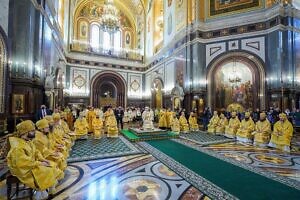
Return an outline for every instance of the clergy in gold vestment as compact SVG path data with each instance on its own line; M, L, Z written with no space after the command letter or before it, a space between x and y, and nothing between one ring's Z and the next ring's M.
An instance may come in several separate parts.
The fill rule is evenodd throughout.
M12 175L16 176L19 180L27 186L34 189L41 191L48 189L46 188L54 187L57 182L57 177L59 173L56 165L52 165L48 160L46 160L36 148L32 141L35 135L35 128L33 122L29 120L26 120L17 125L17 132L20 137L10 137L9 140L10 145L10 149L7 156L7 164L10 171Z
M107 137L111 137L115 138L118 137L118 128L117 123L113 110L110 108L109 108L106 115L107 115L105 123L105 125L107 128Z
M185 113L183 112L181 112L181 115L179 119L180 127L180 131L185 133L189 131L189 125L185 116Z
M216 134L219 135L224 135L225 129L225 128L228 124L228 121L224 114L222 113L220 116L220 118L217 124L216 129Z
M159 113L159 128L164 129L167 127L167 120L166 113L165 109L161 109Z
M254 142L253 144L261 147L265 147L269 143L271 131L271 126L270 122L266 119L266 113L260 113L260 120L256 123L255 130L252 134L254 135Z
M174 111L171 119L171 128L172 132L179 134L180 132L180 125L179 121L176 116L176 114Z
M92 123L95 118L96 118L96 114L93 108L94 107L90 107L88 113L87 111L87 115L86 118L88 123L89 129L88 127L88 132L93 132L93 127Z
M60 119L63 118L59 113L54 113L53 116L53 129L52 134L53 134L63 142L59 142L64 145L68 151L69 151L72 145L72 140L70 136L65 132L68 132L69 130L68 125L62 120ZM63 124L68 127L66 128L65 128L61 125Z
M225 131L225 137L231 138L235 138L237 130L240 126L240 122L237 116L236 112L232 112L231 115L231 120L230 118L228 126L226 126Z
M255 124L250 116L250 112L246 112L245 115L245 119L242 120L240 127L237 132L236 136L237 140L241 142L252 143L253 136L252 133L255 129Z
M75 121L74 125L75 131L75 135L76 133L77 137L82 137L87 135L88 133L88 124L85 118L84 117L82 112L81 112L78 119Z
M270 141L268 146L273 147L279 149L283 151L290 152L290 145L293 134L293 125L288 120L286 114L282 113L279 116L280 120L274 124L274 128L273 132L271 136L271 141Z
M93 121L92 126L93 124L93 128L94 138L96 139L100 139L102 136L103 122L99 115L96 115L96 117Z
M189 118L189 122L190 130L193 131L197 131L199 130L199 126L197 122L196 114L193 112L191 112Z
M171 128L172 113L173 113L169 107L166 112L166 128L169 128L167 129Z
M58 164L59 169L63 171L66 169L67 165L66 161L62 153L55 149L51 149L50 142L48 136L50 130L49 129L49 122L45 119L43 119L36 122L36 126L38 130L39 131L36 131L34 140L33 141L37 149L42 153L43 157L47 159L48 160L53 161ZM63 178L64 174L62 172L62 176L59 178Z
M215 134L217 125L220 119L218 115L217 111L214 111L213 117L211 118L209 123L208 126L208 131L206 132L210 133Z

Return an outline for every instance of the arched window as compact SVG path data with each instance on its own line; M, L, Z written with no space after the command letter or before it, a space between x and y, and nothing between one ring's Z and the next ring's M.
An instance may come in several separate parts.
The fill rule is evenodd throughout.
M121 33L122 32L118 31L114 34L114 51L120 51L121 45Z
M109 50L110 48L110 34L107 32L103 32L103 49L105 50Z
M100 40L100 31L99 26L98 26L94 24L93 24L91 28L91 41L90 39L91 47L94 48L99 48Z

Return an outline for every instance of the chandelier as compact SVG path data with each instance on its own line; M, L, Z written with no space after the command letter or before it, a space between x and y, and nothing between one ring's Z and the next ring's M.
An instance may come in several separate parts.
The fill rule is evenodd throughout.
M114 33L120 29L120 19L119 14L117 9L113 4L113 0L106 0L104 5L103 8L103 12L101 20L101 26L104 32Z
M241 82L241 79L239 75L236 71L236 61L234 58L233 60L232 72L230 76L229 75L229 80L228 80L231 84L236 85Z

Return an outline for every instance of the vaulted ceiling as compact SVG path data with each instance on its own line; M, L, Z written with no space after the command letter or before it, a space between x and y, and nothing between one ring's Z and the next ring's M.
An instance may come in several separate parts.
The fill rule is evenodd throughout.
M121 8L124 7L126 12L130 12L130 14L135 15L133 16L140 15L144 15L145 13L145 6L148 0L114 0L115 5L118 6L118 4ZM105 0L73 0L73 4L75 8L83 3L85 3L93 1L103 4Z

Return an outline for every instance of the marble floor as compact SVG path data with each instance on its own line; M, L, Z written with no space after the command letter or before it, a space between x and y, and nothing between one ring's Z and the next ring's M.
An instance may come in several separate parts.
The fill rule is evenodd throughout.
M178 170L174 166L170 166L152 152L146 152L141 143L130 147L137 150L131 155L118 155L118 157L109 157L78 162L70 162L65 173L65 177L56 188L56 192L51 199L63 200L67 199L74 200L79 200L83 199L92 200L112 200L119 199L146 200L181 199L185 200L204 199L213 199L209 190L207 190L195 183L197 177L186 178L185 174ZM293 184L300 185L300 152L296 150L291 153L284 153L271 149L254 147L250 145L229 141L224 141L223 143L203 145L195 140L199 137L202 143L204 138L199 135L192 140L184 138L176 139L178 141L188 145L193 148L206 152L221 159L227 159L231 162L242 167L248 166L249 170L256 170L260 172L269 172L289 181ZM6 187L5 180L0 181L0 199L6 199ZM5 161L0 162L0 171L5 171ZM227 199L234 199L230 194ZM209 185L210 188L215 186Z

